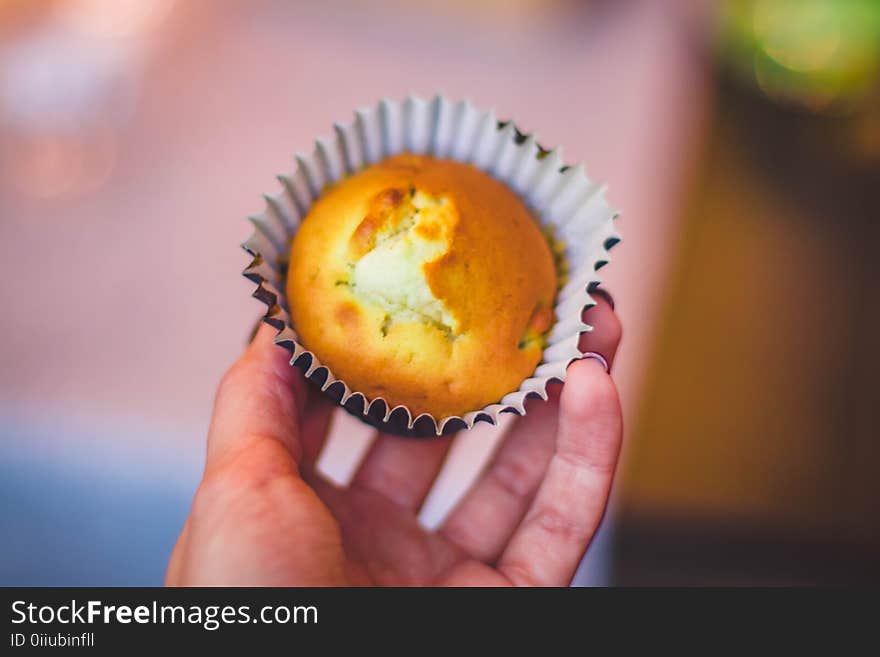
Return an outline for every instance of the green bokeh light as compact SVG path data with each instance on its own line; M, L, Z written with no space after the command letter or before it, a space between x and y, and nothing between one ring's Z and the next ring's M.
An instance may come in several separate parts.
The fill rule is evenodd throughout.
M811 109L842 108L851 106L876 88L880 63L880 0L728 0L722 4L722 55L739 71L750 78L765 94L774 99L792 102Z

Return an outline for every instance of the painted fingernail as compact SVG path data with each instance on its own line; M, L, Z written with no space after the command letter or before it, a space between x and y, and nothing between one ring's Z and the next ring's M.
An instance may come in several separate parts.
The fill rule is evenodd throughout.
M600 363L607 373L610 373L610 368L608 362L605 357L600 354L596 352L585 352L583 355L584 358L588 358L593 359Z
M596 287L590 291L590 295L597 295L603 298L610 306L612 310L616 309L614 300L612 296L608 291L601 287Z

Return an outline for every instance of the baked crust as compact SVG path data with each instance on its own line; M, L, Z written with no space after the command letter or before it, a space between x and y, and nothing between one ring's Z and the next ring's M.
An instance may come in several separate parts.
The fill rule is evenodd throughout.
M364 393L368 398L383 397L391 406L406 405L414 416L427 412L439 419L484 408L520 386L541 360L544 335L552 323L557 281L553 254L535 219L512 190L470 164L403 153L373 165L325 189L297 231L292 244L287 287L292 323L302 343L353 390Z

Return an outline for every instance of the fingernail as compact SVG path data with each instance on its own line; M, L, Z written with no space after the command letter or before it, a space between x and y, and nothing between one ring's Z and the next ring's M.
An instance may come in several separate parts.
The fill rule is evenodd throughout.
M605 357L600 354L596 352L585 352L582 357L596 360L605 369L606 373L610 373L610 368L608 362Z
M610 306L612 310L616 309L614 300L612 296L608 291L601 287L597 287L590 291L590 295L597 295L603 298Z

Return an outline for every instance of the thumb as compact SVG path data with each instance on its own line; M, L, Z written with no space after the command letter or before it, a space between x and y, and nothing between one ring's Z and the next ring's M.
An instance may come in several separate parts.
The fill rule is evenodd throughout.
M236 455L258 440L268 439L278 442L289 451L294 460L298 463L302 453L299 436L299 408L296 397L302 398L304 391L302 378L289 363L287 351L273 343L274 329L264 323L257 331L253 340L245 352L226 372L217 391L208 436L206 470Z

